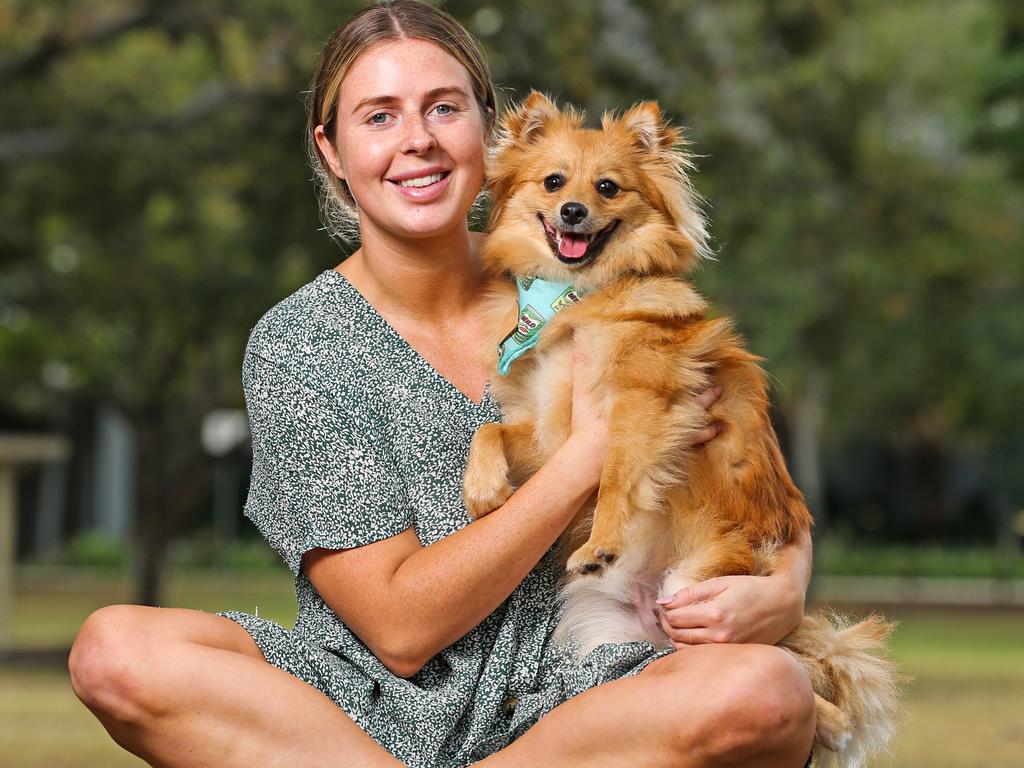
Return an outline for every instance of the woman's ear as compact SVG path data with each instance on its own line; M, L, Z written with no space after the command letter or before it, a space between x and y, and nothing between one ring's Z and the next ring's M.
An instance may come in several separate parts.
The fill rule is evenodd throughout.
M328 137L325 130L324 125L320 124L313 130L313 137L320 152L325 159L333 174L344 182L344 171L340 157L333 143Z

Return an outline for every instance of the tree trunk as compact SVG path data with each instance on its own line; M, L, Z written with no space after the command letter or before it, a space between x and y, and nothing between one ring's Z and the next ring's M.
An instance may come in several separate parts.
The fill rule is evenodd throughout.
M998 527L996 541L996 559L997 577L1008 579L1012 577L1021 556L1021 536L1017 529L1017 513L1007 494L1003 492L996 492L994 496L997 509L997 521Z
M137 497L134 564L134 577L135 603L143 605L159 606L162 595L164 565L166 545L161 523L165 518L160 491L162 470L161 463L161 450L166 450L168 446L162 446L159 421L152 410L133 420L137 441Z
M924 529L926 539L932 542L939 543L945 539L948 501L947 482L947 462L940 439L929 433L918 435L911 446L911 485L912 502Z
M144 410L133 422L137 436L137 488L135 584L136 603L147 605L159 605L162 599L168 551L173 538L186 527L209 487L212 475L211 461L202 450L199 440L199 419L182 406L173 403L160 408L154 406ZM168 411L172 415L164 416L162 411Z
M135 603L142 605L161 606L164 590L164 582L167 546L167 538L154 531L141 537L136 551L135 570Z
M821 455L821 444L827 396L827 386L824 375L820 368L814 366L809 369L802 383L797 399L791 412L793 477L803 493L807 504L815 520L818 531L822 532L827 526L827 512L824 499L824 482Z
M804 495L805 501L815 521L814 539L819 540L827 530L828 523L824 492L824 479L822 465L822 436L827 398L827 385L824 373L818 366L812 366L807 371L790 414L793 478ZM818 560L818 547L814 548L814 561ZM808 591L813 593L814 581L813 577ZM817 572L817 568L812 568L812 574Z

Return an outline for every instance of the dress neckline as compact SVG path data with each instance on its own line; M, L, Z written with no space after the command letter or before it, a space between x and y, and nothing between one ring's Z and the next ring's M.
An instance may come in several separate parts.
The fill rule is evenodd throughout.
M354 295L357 299L384 328L386 332L395 338L428 373L444 387L458 396L461 400L475 408L480 409L486 408L491 397L490 380L486 381L481 401L475 401L446 377L402 336L387 319L383 317L373 305L343 274L334 269L326 269L319 277L333 281Z

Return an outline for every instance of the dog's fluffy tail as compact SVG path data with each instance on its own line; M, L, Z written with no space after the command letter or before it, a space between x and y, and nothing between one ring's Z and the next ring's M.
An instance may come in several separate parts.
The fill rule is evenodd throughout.
M836 615L806 616L800 625L780 643L802 662L809 673L816 696L817 726L813 766L817 768L862 768L871 755L885 748L895 731L900 684L905 680L885 653L885 642L895 626L879 616L871 616L855 625Z

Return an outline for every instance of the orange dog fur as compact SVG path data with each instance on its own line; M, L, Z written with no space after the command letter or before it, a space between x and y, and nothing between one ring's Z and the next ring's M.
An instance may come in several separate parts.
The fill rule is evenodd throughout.
M573 339L585 346L589 362L582 381L602 404L609 428L609 448L598 491L564 535L568 577L563 593L565 607L555 640L575 646L581 655L602 643L645 640L670 648L662 631L638 607L638 595L670 594L685 586L718 575L771 573L777 550L811 528L811 518L785 466L768 414L769 403L764 373L724 318L709 319L707 302L680 276L708 252L706 226L686 174L690 164L678 131L665 121L657 104L645 101L620 116L605 114L600 130L584 128L582 112L559 108L538 92L505 115L487 170L493 204L484 253L485 266L494 274L570 282L585 295L547 321L537 346L513 362L507 376L492 379L491 386L502 407L505 423L484 425L474 437L464 480L464 497L471 515L479 518L501 505L568 438L571 416ZM896 704L896 673L879 653L891 626L876 617L847 628L822 618L809 617L782 643L805 664L817 695L818 727L816 765L857 766L892 735ZM512 289L495 293L487 325L495 342L516 324L519 309ZM688 437L711 421L724 425L717 437L695 450ZM695 403L695 395L715 384L723 391L707 413Z

